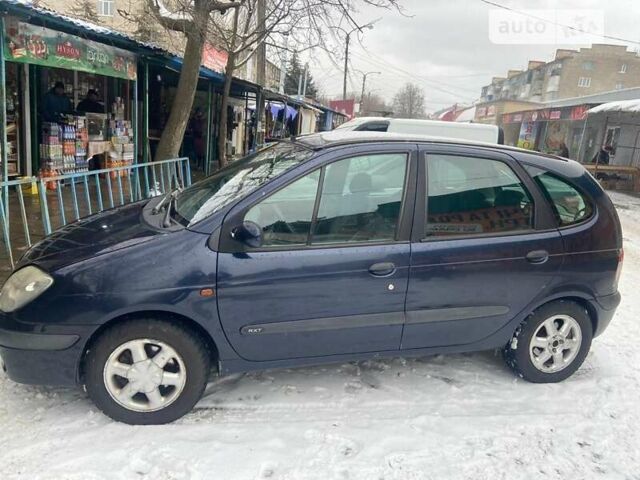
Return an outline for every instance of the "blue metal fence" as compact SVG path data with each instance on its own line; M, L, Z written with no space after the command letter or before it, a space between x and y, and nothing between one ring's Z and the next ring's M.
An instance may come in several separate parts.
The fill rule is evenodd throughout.
M13 268L19 253L54 230L85 216L139 200L163 194L176 188L185 187L191 185L191 174L189 160L185 158L174 159L91 171L38 178L34 177L0 182L0 225L2 242L4 249L0 249L0 265L5 272Z

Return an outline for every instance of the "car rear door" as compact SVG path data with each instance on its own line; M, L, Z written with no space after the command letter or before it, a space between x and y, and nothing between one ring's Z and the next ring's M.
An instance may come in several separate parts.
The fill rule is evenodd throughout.
M394 350L399 349L404 319L404 311L409 271L410 233L415 195L417 163L415 144L381 144L374 146L360 146L329 155L323 164L276 187L257 192L230 212L223 225L218 260L217 287L218 310L225 333L238 354L247 360L260 361ZM230 235L231 229L244 221L254 222L262 229L264 242L260 248L251 248L234 241Z
M507 154L489 149L457 146L434 145L420 148L416 213L412 243L410 277L406 308L407 319L402 341L402 349L472 344L490 336L512 319L539 295L548 288L562 263L563 245L548 206L534 183L519 164Z

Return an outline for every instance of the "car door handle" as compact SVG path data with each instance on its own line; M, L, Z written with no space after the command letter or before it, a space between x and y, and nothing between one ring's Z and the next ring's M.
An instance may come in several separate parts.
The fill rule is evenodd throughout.
M370 274L380 277L385 277L393 275L396 271L396 268L394 264L390 262L384 262L380 263L377 263L370 266L369 269Z
M545 250L536 250L529 252L526 256L526 260L531 263L536 264L541 264L546 262L549 258L549 253Z

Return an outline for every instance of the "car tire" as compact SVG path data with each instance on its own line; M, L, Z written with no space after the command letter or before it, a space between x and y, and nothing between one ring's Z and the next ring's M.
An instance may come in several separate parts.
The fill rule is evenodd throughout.
M115 325L101 334L89 349L85 357L84 380L86 391L97 407L108 416L117 421L129 424L150 425L170 423L188 413L202 396L209 376L211 364L210 354L206 344L200 337L181 325L164 320L152 319L137 319Z
M593 333L593 329L590 317L585 308L574 302L561 300L553 302L540 307L519 326L512 339L503 351L505 360L515 373L529 382L538 383L553 383L563 381L574 373L583 363L590 349Z

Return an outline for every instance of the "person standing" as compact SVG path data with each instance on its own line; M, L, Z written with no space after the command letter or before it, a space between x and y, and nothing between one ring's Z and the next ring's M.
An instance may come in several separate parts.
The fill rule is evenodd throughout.
M569 158L570 153L568 148L565 142L562 142L560 145L558 152L558 155L561 157L565 158Z
M87 93L86 98L79 102L76 109L80 114L89 113L104 113L104 105L98 101L98 92L94 89L89 89Z
M196 158L196 168L204 170L206 143L205 139L206 127L206 123L203 111L200 107L197 107L191 121L190 129L193 137L193 147Z
M600 151L595 154L592 160L592 164L609 165L610 159L610 152L612 151L612 147L607 144L604 148L600 149Z
M60 122L62 114L63 115L72 113L72 105L70 100L65 93L65 87L62 82L58 81L49 91L44 98L42 115L44 120L50 122Z

